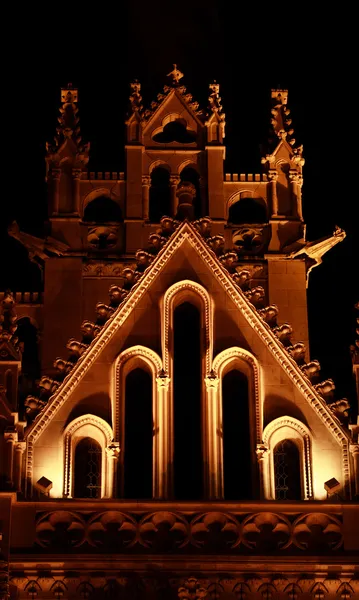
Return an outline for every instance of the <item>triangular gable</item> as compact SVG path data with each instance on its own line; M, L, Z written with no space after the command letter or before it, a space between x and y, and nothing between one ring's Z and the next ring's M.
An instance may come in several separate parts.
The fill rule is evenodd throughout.
M178 92L174 87L165 97L150 117L145 126L143 132L144 135L150 135L150 132L160 126L164 117L171 112L178 112L182 117L185 112L188 116L189 125L194 127L196 129L205 127L204 125L190 106L180 92Z
M290 356L270 328L262 319L255 308L249 301L244 294L234 283L229 274L195 228L189 222L183 222L165 245L123 302L106 323L100 333L81 356L71 372L60 385L57 391L50 399L44 410L26 432L26 437L34 442L67 399L96 359L128 317L147 291L152 282L157 278L176 251L185 241L189 242L197 253L211 270L214 276L228 295L280 365L339 443L346 448L349 441L348 435L330 411L325 402L312 385L306 378L298 365Z
M285 155L288 155L288 158L291 160L294 155L294 152L292 146L286 141L287 140L282 138L279 142L272 154L272 156L276 157L276 159L282 150Z

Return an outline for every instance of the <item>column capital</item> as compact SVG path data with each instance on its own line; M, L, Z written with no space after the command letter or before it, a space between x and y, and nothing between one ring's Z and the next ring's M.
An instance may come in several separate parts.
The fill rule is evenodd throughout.
M4 434L4 438L6 441L7 442L16 443L18 440L18 435L17 431L6 432L5 430Z
M350 453L354 455L359 454L359 444L350 444L349 447Z
M75 180L80 180L82 175L82 169L77 168L73 168L72 171L72 175Z
M27 445L25 441L19 441L21 442L16 442L15 449L15 451L20 451L22 454L25 450Z
M209 375L205 377L205 383L207 390L212 389L210 388L216 389L218 388L220 380L217 374L212 370L209 374Z
M257 460L260 461L264 460L269 455L270 451L269 447L265 444L257 444L256 450Z
M171 186L177 186L179 184L180 180L180 176L178 175L170 175L170 182Z
M111 442L106 448L106 452L109 457L117 460L119 457L121 451L119 442Z
M59 168L52 168L51 171L51 178L54 180L59 180L61 175L61 169Z
M142 185L145 186L150 186L151 182L151 178L150 175L142 175Z
M278 174L277 170L273 169L269 169L267 175L268 180L271 181L276 181L278 178Z
M156 379L156 381L158 389L162 388L166 390L164 391L168 391L169 386L171 379L166 373L162 373L164 374L160 374Z

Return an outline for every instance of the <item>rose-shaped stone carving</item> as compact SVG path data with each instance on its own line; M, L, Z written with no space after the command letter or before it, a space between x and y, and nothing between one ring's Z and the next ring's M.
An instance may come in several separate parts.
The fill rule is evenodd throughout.
M225 513L217 512L211 512L197 516L191 523L191 530L192 542L195 546L200 547L206 551L218 551L236 547L239 543L240 539L240 526L237 520L233 517Z
M54 511L41 516L37 521L36 526L36 542L43 547L51 547L52 551L55 549L61 552L70 548L79 547L85 541L85 524L81 517L75 513L67 511Z
M144 546L153 548L158 551L168 551L183 547L189 543L189 526L183 517L171 512L164 511L146 515L139 524L139 531L140 541Z

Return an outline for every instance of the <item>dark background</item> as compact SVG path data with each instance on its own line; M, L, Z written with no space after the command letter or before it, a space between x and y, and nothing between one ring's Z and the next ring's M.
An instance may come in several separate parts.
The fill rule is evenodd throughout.
M124 171L125 120L130 81L136 78L141 82L145 107L161 92L174 61L185 75L183 83L204 109L207 105L208 84L215 79L221 84L220 92L227 123L225 172L258 172L260 168L260 145L266 138L270 116L269 98L271 87L287 87L296 140L304 145L305 166L304 171L303 206L308 241L332 234L336 224L347 232L347 238L324 257L323 264L311 272L308 292L311 356L321 361L323 378L331 377L336 381L338 397L347 396L355 404L349 347L355 337L355 303L358 299L358 195L357 174L358 94L356 90L357 70L354 47L354 16L343 6L319 15L298 5L292 14L287 6L236 4L217 0L188 2L139 2L93 5L55 5L52 14L39 7L27 5L6 24L11 39L3 52L2 116L3 176L9 184L2 187L2 209L1 290L7 285L6 272L16 270L16 256L9 256L4 229L14 217L24 230L41 236L46 230L45 141L53 141L60 102L60 88L70 82L79 89L81 127L83 139L91 142L91 169Z

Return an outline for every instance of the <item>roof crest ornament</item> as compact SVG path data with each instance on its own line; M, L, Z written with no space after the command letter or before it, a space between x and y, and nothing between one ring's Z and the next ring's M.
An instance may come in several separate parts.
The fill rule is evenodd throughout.
M143 108L142 101L142 97L140 93L141 89L141 85L138 81L137 79L135 80L130 85L131 89L131 93L129 98L131 105L132 111L135 112L139 113L141 112Z
M169 73L168 72L167 77L171 77L172 79L172 85L178 85L180 79L183 78L184 74L178 69L177 68L177 64L173 64L174 69Z

